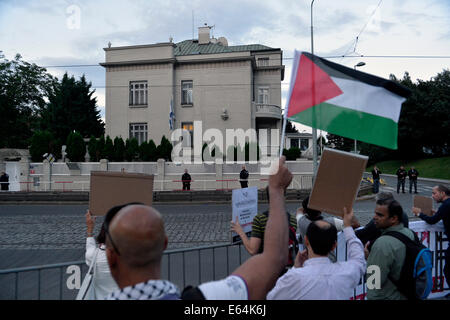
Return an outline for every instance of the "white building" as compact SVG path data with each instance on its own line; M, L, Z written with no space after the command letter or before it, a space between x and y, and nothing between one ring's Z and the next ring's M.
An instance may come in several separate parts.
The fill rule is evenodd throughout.
M195 121L202 121L203 132L210 128L217 128L225 135L225 129L272 129L279 129L281 134L282 117L281 112L281 82L284 77L284 68L281 49L273 48L258 44L229 46L225 38L210 38L210 27L200 27L198 39L154 44L105 48L105 62L100 64L106 69L106 87L105 134L113 138L120 135L123 139L136 137L140 143L152 139L158 145L163 135L170 139L171 131L169 124L170 106L173 102L174 120L173 129L183 128L193 133ZM189 147L193 147L193 140L182 142ZM268 145L272 145L269 134Z

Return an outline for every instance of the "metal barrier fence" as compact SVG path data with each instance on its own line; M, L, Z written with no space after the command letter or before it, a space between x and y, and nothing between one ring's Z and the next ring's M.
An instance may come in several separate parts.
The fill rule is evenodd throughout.
M57 264L0 270L0 300L75 300L80 285L88 269L84 261L76 261ZM168 250L164 252L162 263L162 278L167 279L177 285L181 290L188 285L197 285L204 282L224 278L250 257L242 244L233 245L223 244L218 245L199 247L187 249Z
M84 261L71 262L41 266L0 270L0 300L71 300L75 298L83 278L88 269ZM250 257L242 244L235 245L223 244L186 249L169 250L164 252L162 264L162 278L170 281L177 285L181 290L188 285L196 285L205 282L224 278ZM442 231L421 230L422 223L413 222L415 231L419 233L419 237L422 241L433 253L433 275L434 285L430 299L437 298L448 293L450 289L446 286L443 272L444 262L444 252L448 239L444 238ZM353 296L348 298L354 300L364 300L367 292L366 283L366 276L364 276L355 290ZM336 250L337 261L346 261L347 249L342 233L340 233Z

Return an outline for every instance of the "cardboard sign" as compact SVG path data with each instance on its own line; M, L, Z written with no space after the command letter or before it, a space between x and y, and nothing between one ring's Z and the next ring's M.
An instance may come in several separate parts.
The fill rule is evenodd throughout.
M414 202L413 206L421 209L422 210L420 211L429 216L433 216L432 209L433 209L433 205L432 198L418 195L415 195L414 197L413 204Z
M154 176L152 175L137 173L114 172L96 171L92 171L90 179L89 209L92 215L101 216L106 214L109 209L115 206L133 202L140 202L151 207L153 198L153 184Z
M369 157L333 149L325 148L321 159L310 196L308 207L317 210L338 216L343 218L343 208L346 207L348 211L352 208L358 192L367 162Z
M239 223L244 231L248 236L251 232L252 228L252 223L253 219L257 213L258 209L258 190L256 186L252 187L237 189L232 190L232 222L236 221L237 216ZM241 238L234 232L232 232L232 243L238 242Z

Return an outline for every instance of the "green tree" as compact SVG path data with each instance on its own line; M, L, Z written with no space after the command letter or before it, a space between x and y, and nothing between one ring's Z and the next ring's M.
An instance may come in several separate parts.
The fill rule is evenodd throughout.
M116 161L120 162L124 160L125 152L125 144L122 138L120 137L115 137L114 142L114 161Z
M91 136L89 141L88 144L88 152L90 157L90 161L93 162L95 162L99 161L97 153L97 139L93 136Z
M67 149L66 147L67 157L73 162L80 162L84 161L86 150L85 142L84 142L83 138L79 132L75 131L69 133L66 142Z
M56 78L47 73L45 68L23 61L21 56L18 53L13 60L6 60L0 50L0 113L1 117L0 132L0 148L27 148L31 140L34 131L38 129L40 110L44 108L46 104L45 100L52 92Z
M105 151L104 153L105 147L105 138L103 135L97 140L96 151L96 157L97 161L100 161L101 159L105 159Z
M113 161L115 156L113 142L112 140L108 135L105 140L105 143L103 151L104 155L104 157L110 161Z
M169 140L163 135L161 139L160 145L156 148L156 152L159 158L165 159L167 161L171 161L171 155L173 147Z
M326 137L327 141L328 139L327 146L330 146L329 147L344 151L350 151L354 149L354 140L337 135L336 134L328 133Z
M41 128L48 130L58 137L67 137L70 132L74 130L78 131L83 137L98 136L104 134L104 126L100 116L100 112L97 108L97 99L92 97L96 90L91 90L92 84L87 82L84 74L78 81L72 76L70 78L66 72L61 81L56 83L53 91L49 98L49 102L41 112Z
M136 160L139 156L139 144L136 138L132 137L134 138L128 139L126 139L125 146L125 159L130 162Z
M55 147L54 143L55 139L51 133L47 131L41 131L37 130L33 135L31 139L31 144L29 150L31 157L32 161L37 162L43 162L43 154L48 153L55 154Z
M157 148L155 143L151 138L150 141L148 143L148 152L150 156L149 162L150 161L154 162L157 161Z

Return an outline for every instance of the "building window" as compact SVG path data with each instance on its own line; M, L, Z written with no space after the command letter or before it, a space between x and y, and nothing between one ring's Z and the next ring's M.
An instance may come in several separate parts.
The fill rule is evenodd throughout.
M138 106L147 105L148 101L148 88L147 81L132 81L130 82L129 93L129 105L132 106Z
M257 62L258 67L270 66L269 65L269 59L268 57L264 57L262 58L258 58L257 60L258 64Z
M301 140L300 144L301 143L300 147L301 151L304 151L308 149L309 147L309 139L301 139Z
M131 140L131 138L136 138L139 144L139 145L145 141L147 141L148 134L148 130L147 123L131 123L129 128L130 132L129 136Z
M259 87L258 90L258 103L263 104L269 104L269 88L267 87Z
M191 80L187 80L189 81L182 81L181 84L181 104L184 105L192 105L193 103L193 81Z
M193 147L193 136L194 138L193 131L193 123L191 122L184 122L181 124L183 131L183 136L182 134L183 139L182 146L185 147Z
M290 147L292 148L294 147L299 148L299 139L297 138L292 138L290 141Z

